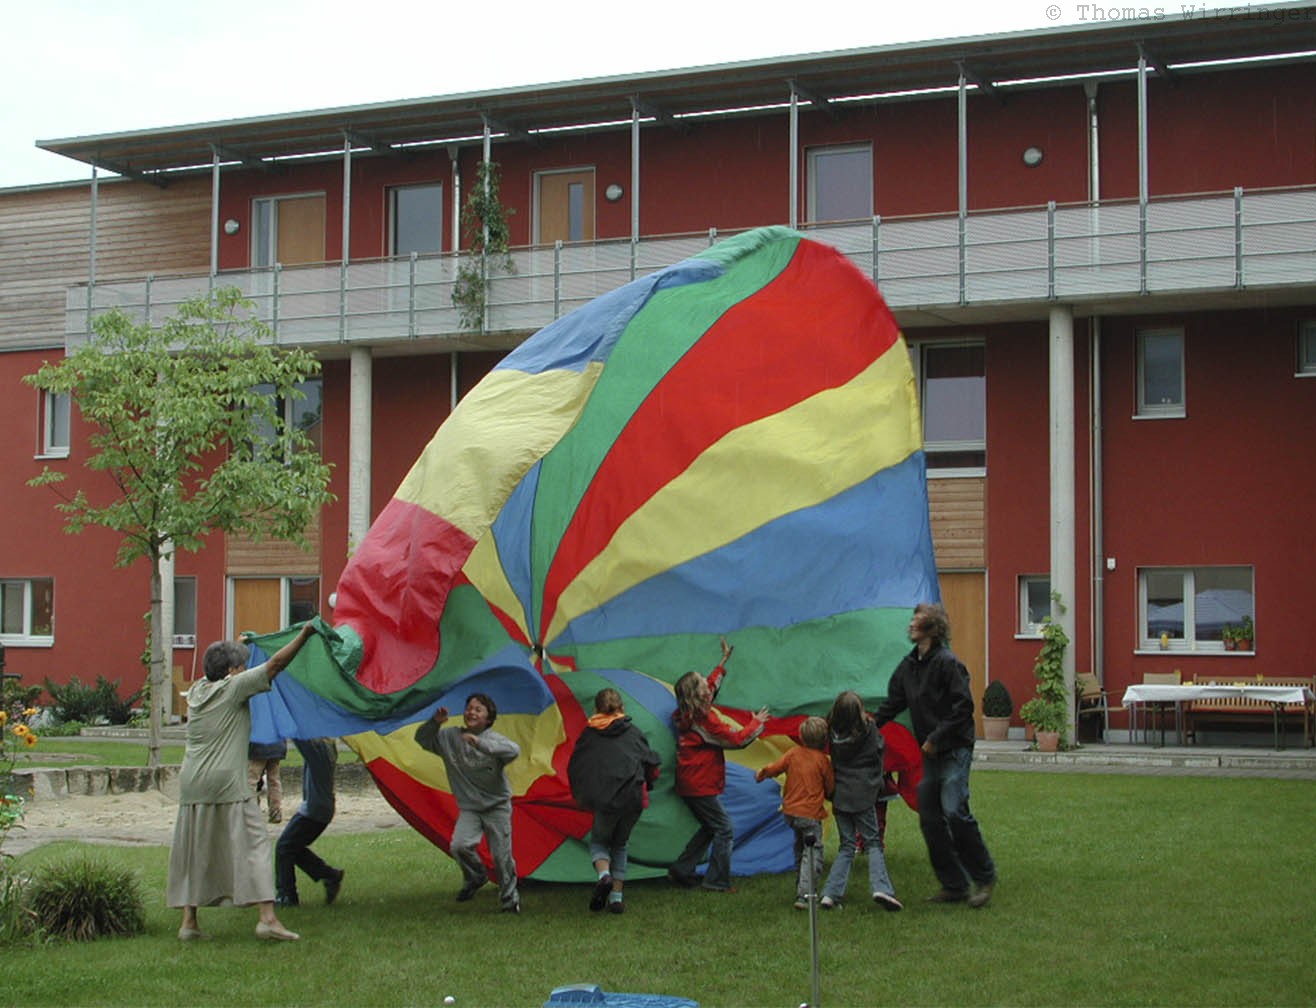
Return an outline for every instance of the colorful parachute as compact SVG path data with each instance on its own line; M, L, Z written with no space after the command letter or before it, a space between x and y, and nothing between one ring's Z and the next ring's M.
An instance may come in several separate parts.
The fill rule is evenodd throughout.
M769 227L723 241L698 256L611 292L547 327L514 351L461 402L437 433L360 545L337 586L335 625L310 642L255 712L253 737L340 735L362 756L382 791L409 822L446 851L456 811L440 759L413 744L414 726L441 705L460 711L469 692L486 692L498 703L497 729L520 742L523 755L508 767L514 793L513 845L521 875L551 881L593 880L585 841L591 818L572 803L564 769L599 688L613 685L664 761L664 770L631 843L632 877L658 874L675 858L696 825L673 789L672 683L688 669L710 670L725 635L736 648L718 703L727 717L740 720L764 704L774 716L761 740L729 757L726 805L737 828L733 870L739 874L790 869L793 855L774 783L754 784L754 770L780 755L804 715L825 712L838 691L851 687L874 703L907 646L904 631L912 604L937 598L918 410L910 361L896 324L873 285L838 252L786 229ZM286 631L257 642L270 651L291 635Z

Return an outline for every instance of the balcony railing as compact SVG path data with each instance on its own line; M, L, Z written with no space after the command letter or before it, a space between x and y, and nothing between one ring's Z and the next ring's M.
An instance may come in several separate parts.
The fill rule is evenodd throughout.
M894 218L804 227L809 236L838 248L875 281L892 310L1107 298L1160 293L1227 290L1316 283L1316 186L1126 201L1043 206L974 213ZM451 296L461 255L444 254L166 277L78 286L67 294L66 336L70 345L86 338L88 317L117 306L139 321L164 319L184 301L217 286L239 287L280 344L308 346L427 339L478 344L480 335L464 327ZM731 232L714 232L526 247L513 250L514 272L490 278L485 333L533 331L607 291L697 253Z

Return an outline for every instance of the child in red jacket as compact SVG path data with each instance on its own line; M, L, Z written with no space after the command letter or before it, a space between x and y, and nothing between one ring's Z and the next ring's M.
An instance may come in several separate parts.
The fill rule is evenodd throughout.
M719 798L725 787L725 749L743 749L762 733L768 717L767 708L760 709L743 728L736 729L713 710L713 703L733 649L722 639L722 661L707 677L692 670L677 680L675 688L677 707L673 717L678 738L675 788L699 823L699 828L669 870L669 879L681 885L692 886L702 883L703 889L722 892L734 891L730 883L733 826ZM702 880L695 873L696 866L708 855L708 869Z

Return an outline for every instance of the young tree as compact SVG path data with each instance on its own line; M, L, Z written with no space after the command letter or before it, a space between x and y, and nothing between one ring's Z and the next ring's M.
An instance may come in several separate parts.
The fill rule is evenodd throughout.
M186 303L159 328L136 324L117 309L97 317L90 340L56 363L48 362L24 381L45 391L68 394L92 429L87 469L107 474L114 490L107 496L97 487L67 493L60 485L68 475L47 468L28 485L51 487L62 499L56 506L66 517L65 530L74 534L98 525L121 534L115 565L125 567L145 558L150 567L150 766L158 766L162 700L167 694L162 628L160 559L180 549L196 552L213 531L292 540L305 548L304 531L323 505L334 499L327 489L330 471L303 430L286 422L278 403L302 396L297 386L320 368L308 352L273 347L268 327L249 317L249 305L234 288Z

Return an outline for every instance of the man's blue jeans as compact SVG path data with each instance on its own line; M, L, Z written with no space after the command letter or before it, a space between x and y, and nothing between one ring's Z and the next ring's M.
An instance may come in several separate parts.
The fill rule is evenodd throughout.
M952 892L966 892L971 882L981 885L992 883L996 878L995 866L982 838L979 825L969 809L969 775L973 751L970 745L923 757L923 776L918 788L920 823L933 869L943 888Z

